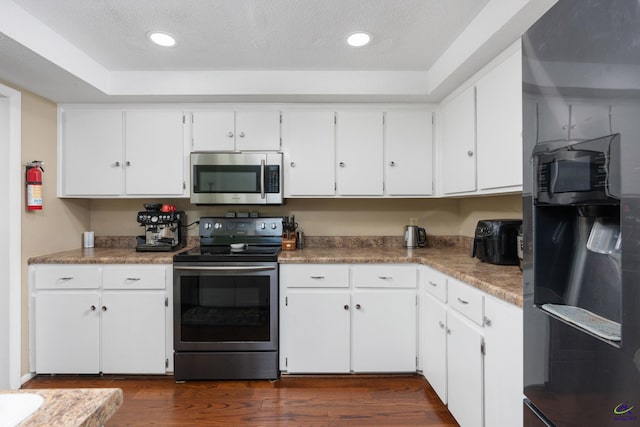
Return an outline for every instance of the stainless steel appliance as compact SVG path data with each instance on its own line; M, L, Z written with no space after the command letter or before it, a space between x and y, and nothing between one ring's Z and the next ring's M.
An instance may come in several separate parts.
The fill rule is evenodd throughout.
M560 0L523 36L523 124L524 160L523 202L524 390L524 426L640 426L640 309L640 245L640 90L634 70L640 62L639 38L640 2L627 0Z
M471 256L475 257L484 262L501 265L519 265L517 234L522 222L521 220L513 219L490 219L488 220L480 220L477 224L471 251Z
M192 183L191 202L195 204L234 204L275 205L283 203L282 190L282 153L201 153L197 152L191 154Z
M273 379L278 377L278 270L277 257L282 245L282 217L258 218L226 218L209 217L200 219L200 248L174 255L174 375L176 380L221 379Z
M161 211L162 204L145 204L145 211L141 211L137 213L137 221L144 229L144 235L136 236L136 251L141 252L167 252L176 250L184 246L186 237L183 233L184 223L186 217L184 212L178 211Z
M405 225L404 230L404 247L409 248L415 248L425 246L427 240L426 231L424 228L413 225Z

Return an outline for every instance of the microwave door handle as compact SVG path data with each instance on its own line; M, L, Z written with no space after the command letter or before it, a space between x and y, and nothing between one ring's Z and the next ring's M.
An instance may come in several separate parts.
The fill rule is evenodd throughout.
M265 191L265 159L261 160L260 175L260 183L261 199L265 199L266 196Z
M559 172L559 165L557 160L553 159L552 163L552 167L550 169L550 177L548 189L548 193L550 197L554 197L554 190L556 186L558 178Z

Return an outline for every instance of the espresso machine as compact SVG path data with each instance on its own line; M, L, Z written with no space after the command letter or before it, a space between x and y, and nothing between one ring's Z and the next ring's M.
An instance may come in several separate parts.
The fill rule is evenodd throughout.
M145 211L138 212L137 217L137 221L141 226L145 228L145 233L136 237L136 252L168 252L173 251L184 246L186 237L183 233L182 229L184 224L185 216L184 212L172 210L171 205L149 204L145 204Z

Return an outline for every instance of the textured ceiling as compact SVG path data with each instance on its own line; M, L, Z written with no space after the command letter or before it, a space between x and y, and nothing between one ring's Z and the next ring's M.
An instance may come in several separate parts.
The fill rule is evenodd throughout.
M557 0L0 0L0 80L35 93L58 103L106 102L438 102L511 44ZM177 38L177 46L170 48L157 47L146 38L151 30L167 31ZM356 30L368 31L373 37L372 43L362 48L351 48L345 42L347 35Z
M422 70L427 70L486 4L488 0L200 0L14 0L15 3L109 70ZM175 36L179 42L174 48L164 49L151 45L145 36L149 30L163 30ZM373 34L373 44L356 50L345 44L346 35L356 30L364 30Z

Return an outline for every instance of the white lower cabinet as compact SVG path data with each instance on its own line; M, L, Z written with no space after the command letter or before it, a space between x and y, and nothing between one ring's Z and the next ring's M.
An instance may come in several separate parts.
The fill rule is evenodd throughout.
M371 265L358 265L286 264L280 266L281 308L281 352L280 369L289 373L403 372L412 372L416 370L416 287L417 279L416 266L379 264Z
M98 373L142 374L167 373L168 357L171 346L167 344L168 336L167 329L171 327L167 290L167 282L171 280L171 266L155 265L35 265L30 267L33 315L32 319L35 368L36 373L73 373L77 374Z
M456 279L422 265L419 272L421 292L420 325L420 356L422 373L462 427L483 427L522 426L522 308L497 299Z

